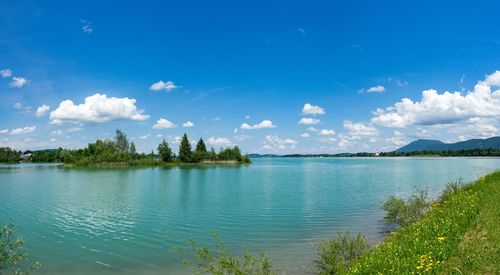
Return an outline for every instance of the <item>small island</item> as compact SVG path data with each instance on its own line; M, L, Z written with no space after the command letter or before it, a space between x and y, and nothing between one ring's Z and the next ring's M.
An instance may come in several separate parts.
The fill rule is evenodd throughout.
M117 128L115 139L98 140L93 143L88 144L87 148L75 149L65 149L61 148L49 150L30 151L20 152L7 147L5 148L0 148L0 163L17 163L21 162L42 163L63 163L67 167L131 167L136 166L141 167L194 165L233 164L249 164L251 161L248 155L242 155L240 148L238 146L221 148L217 153L213 147L208 151L204 141L201 137L193 150L187 134L183 135L180 141L178 154L174 153L167 142L164 139L157 147L157 155L152 151L148 154L137 152L135 144L127 138L125 133Z

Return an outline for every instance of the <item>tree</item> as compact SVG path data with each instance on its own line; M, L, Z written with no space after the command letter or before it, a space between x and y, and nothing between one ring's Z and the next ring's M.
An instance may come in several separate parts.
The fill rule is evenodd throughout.
M182 138L180 143L179 152L179 159L183 162L191 162L192 160L192 156L191 145L188 138L187 134L185 133Z
M134 157L137 153L136 148L134 142L131 142L130 147L130 155L131 153Z
M207 150L204 142L202 138L200 138L196 146L196 148L192 156L192 161L197 162L199 162L208 158Z
M29 274L30 271L33 271L39 268L40 264L36 262L29 268L26 267L26 262L28 258L27 254L23 250L23 246L24 242L23 239L16 237L14 230L15 226L12 224L8 224L0 226L0 274L3 274L3 271L9 271L13 274Z
M172 161L173 157L172 156L172 151L169 146L167 142L164 140L159 144L157 149L160 156L160 159L165 162L169 162Z
M200 138L196 146L196 147L195 151L198 152L202 153L206 153L207 151L205 144L202 138Z
M116 131L116 135L115 139L116 145L118 151L123 153L124 152L128 152L129 150L129 142L126 136L121 130L117 129Z

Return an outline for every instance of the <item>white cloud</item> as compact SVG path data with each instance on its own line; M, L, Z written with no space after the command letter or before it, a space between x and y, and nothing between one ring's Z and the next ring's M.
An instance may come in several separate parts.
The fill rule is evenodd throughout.
M5 134L9 132L9 129L2 129L4 130L0 130L0 134Z
M39 106L36 111L36 115L37 117L41 117L45 115L50 109L50 106L44 104L40 106Z
M360 89L359 92L362 93L366 92L367 93L378 93L383 92L385 91L385 87L384 87L380 85L376 85L378 86L374 86L366 89Z
M176 128L177 126L176 124L164 118L159 118L161 119L157 120L156 124L154 124L152 128L155 129L163 129Z
M174 82L170 81L164 82L161 80L155 83L150 86L150 90L157 91L165 90L167 92L172 90L178 88L178 86L176 86Z
M250 115L246 115L245 118L246 119L250 119L252 117Z
M151 135L150 134L146 134L146 135L139 136L139 139L144 139L142 140L148 139Z
M429 125L450 124L465 121L472 118L496 118L500 117L500 90L492 91L492 87L496 86L500 86L500 71L497 71L492 74L487 76L484 81L480 81L475 85L474 90L469 92L464 95L460 92L445 92L441 94L432 89L423 91L421 101L414 102L410 99L404 98L393 106L388 107L384 109L378 109L373 113L372 122L385 127L403 128L409 125Z
M185 128L190 128L194 126L194 123L190 122L192 121L188 121L184 123L181 125Z
M78 132L82 130L82 128L80 127L74 127L66 129L66 132L70 133L74 132Z
M20 109L24 106L19 102L17 102L12 106L16 109Z
M321 137L323 138L319 138L318 141L322 143L329 143L331 144L336 142L337 140L335 138L331 137Z
M295 149L298 142L292 139L286 138L287 139L282 139L280 138L276 135L269 135L265 137L265 142L264 140L262 149L267 150L278 150Z
M393 137L386 138L385 141L391 145L398 147L400 147L407 144L408 143L404 137L397 136L393 136Z
M310 134L306 132L302 134L301 133L301 137L306 138L310 137Z
M371 126L367 126L362 123L353 123L352 121L346 120L343 123L344 128L348 130L349 135L354 136L376 136L378 135L378 131L375 127Z
M252 126L247 123L243 123L240 127L240 129L249 130L256 129L275 128L276 128L276 124L275 126L272 121L268 120L264 120L258 124L255 124Z
M222 120L221 119L220 117L216 117L212 119L213 122L217 122Z
M12 71L9 69L2 69L1 71L0 69L0 74L2 77L3 78L8 78L12 76Z
M385 91L385 87L384 87L380 85L372 87L371 87L366 90L366 92L370 93L375 92L383 92Z
M80 127L71 127L73 128L68 128L64 130L59 129L55 130L50 133L53 136L61 136L67 133L73 133L81 131L83 129Z
M208 137L207 144L208 144L212 146L227 146L231 144L231 141L227 138L223 137L219 137L215 138L216 137L210 137L209 139Z
M50 133L52 136L62 136L64 134L62 130L60 129L56 130L55 130Z
M309 118L301 118L299 122L299 124L304 125L315 125L320 123L320 120L319 119Z
M15 88L21 88L26 85L27 85L29 81L26 79L22 77L13 77L11 82L9 84L10 87Z
M36 126L27 126L23 128L17 128L10 131L10 134L13 135L26 134L34 132L36 130Z
M335 135L335 131L330 129L323 129L317 134L319 135L326 136L331 135Z
M317 129L313 127L309 127L308 129L307 127L307 131L312 132L318 132L318 129Z
M54 124L58 124L65 121L74 122L101 123L115 120L125 120L144 121L148 119L150 115L143 115L144 110L137 109L135 99L110 97L109 98L104 94L96 94L85 98L84 104L75 105L71 100L65 100L61 102L58 108L50 113L50 121Z
M91 22L83 19L80 19L81 24L82 22L82 26L81 30L86 33L89 34L93 31L91 24Z
M325 114L325 110L322 108L321 107L312 105L308 103L306 103L303 108L302 110L302 114L305 115L321 115Z

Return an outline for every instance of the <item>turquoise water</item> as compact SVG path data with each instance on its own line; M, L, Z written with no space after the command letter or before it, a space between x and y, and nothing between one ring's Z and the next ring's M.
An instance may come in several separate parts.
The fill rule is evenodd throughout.
M52 165L0 165L0 223L14 222L18 225L17 230L26 240L26 248L32 259L42 262L40 273L60 274L131 273L163 274L188 273L181 263L182 257L172 251L172 246L180 246L183 239L194 239L204 243L211 242L210 229L216 229L232 250L239 252L242 245L247 244L253 252L266 251L275 265L290 274L314 271L314 253L313 244L319 240L331 238L338 231L363 232L374 242L381 238L384 227L380 206L390 194L408 196L416 187L427 188L435 196L450 181L460 178L469 181L500 167L500 159L478 158L302 158L255 159L250 166L225 166L197 168L95 169L70 169Z

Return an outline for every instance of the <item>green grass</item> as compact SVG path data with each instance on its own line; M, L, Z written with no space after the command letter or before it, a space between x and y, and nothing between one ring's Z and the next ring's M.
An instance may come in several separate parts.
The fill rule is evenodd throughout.
M478 179L475 183L458 188L444 196L442 200L435 202L423 218L416 222L390 234L385 241L377 245L371 250L350 263L346 271L341 273L352 274L469 274L497 274L500 270L500 206L498 202L500 197L500 171Z

